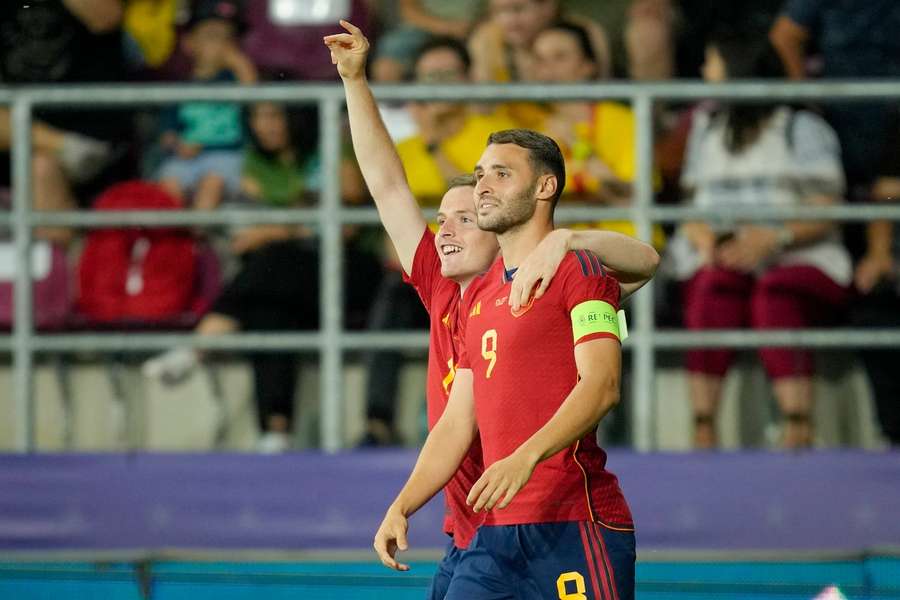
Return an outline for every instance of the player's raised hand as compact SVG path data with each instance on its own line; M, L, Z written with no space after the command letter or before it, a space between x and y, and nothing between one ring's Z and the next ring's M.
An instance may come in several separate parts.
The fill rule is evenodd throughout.
M404 516L395 510L389 509L376 533L373 546L381 561L387 567L399 571L408 571L410 566L398 562L395 558L397 551L406 551L408 547L407 539L408 521Z
M520 452L515 452L509 456L496 462L486 469L482 475L472 488L467 498L467 504L473 507L474 512L486 511L495 508L502 509L509 505L515 496L529 480L537 461Z
M569 250L570 230L560 229L549 233L519 266L516 272L508 299L508 303L514 311L528 304L533 296L534 300L539 299L547 289L556 273L561 262Z
M367 56L370 45L367 39L359 28L347 21L341 19L340 23L347 33L333 34L323 38L324 43L330 50L332 63L337 65L340 76L344 79L356 79L364 76Z

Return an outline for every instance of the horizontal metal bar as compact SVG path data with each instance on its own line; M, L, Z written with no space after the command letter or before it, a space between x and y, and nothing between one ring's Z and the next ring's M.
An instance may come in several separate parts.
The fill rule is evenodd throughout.
M214 336L168 333L90 333L80 334L37 335L33 338L35 351L52 352L124 352L133 353L156 352L179 346L213 350L249 350L274 352L292 350L318 350L324 341L319 333L248 333ZM734 330L696 331L674 330L658 330L651 336L651 343L656 350L673 350L699 348L720 348L796 347L834 349L900 347L900 329L861 330L840 328L836 329L773 330L761 331ZM342 338L340 344L344 351L382 349L419 350L428 348L428 333L412 332L348 332ZM11 336L0 336L0 351L10 352L12 346ZM641 334L634 333L626 341L624 346L629 347L636 343Z
M30 222L33 226L107 227L114 226L242 226L258 224L312 224L317 222L320 218L318 209L267 210L263 209L244 210L226 209L215 211L95 211L42 213L31 213Z
M320 210L313 208L306 209L193 211L97 211L32 213L28 222L33 226L63 226L93 228L117 226L244 226L256 224L316 224L320 218ZM674 223L693 220L735 222L739 221L826 220L857 222L883 219L900 222L900 204L846 204L834 206L811 206L707 208L672 206L655 206L648 210L652 221L664 223ZM586 222L605 220L634 220L634 211L629 208L608 208L600 206L562 206L556 210L555 219L558 223ZM347 224L381 225L381 220L374 207L343 208L339 213L341 221ZM0 214L0 226L10 227L13 221L9 214ZM430 208L423 211L428 219L435 219L435 210Z
M900 95L900 80L836 80L809 82L788 82L781 80L732 82L711 85L706 83L677 81L656 83L616 82L577 84L551 84L539 83L448 85L377 85L372 87L378 100L459 100L498 101L521 100L547 101L551 96L554 101L614 99L631 100L639 96L648 96L655 100L695 100L711 98L741 98L761 100L788 100L813 99L821 101L826 97L849 99L893 98Z
M830 329L774 330L757 331L733 330L708 331L658 330L652 335L654 347L658 349L724 348L792 347L834 349L900 347L900 329L863 330L848 328Z
M317 351L324 343L323 337L317 332L297 333L247 333L211 336L173 333L103 333L39 335L32 338L34 350L40 352L115 352L138 353L163 351L176 347L193 347L199 349L237 351L248 350L274 352L294 350L299 351ZM342 336L340 346L345 350L396 349L420 350L428 347L428 332L382 333L375 332L357 333L348 332ZM0 336L0 351L10 351L12 347L12 336Z
M654 83L615 82L547 85L542 83L445 85L385 84L372 86L378 100L407 101L449 100L494 101L524 100L545 101L551 94L554 101L610 99L630 100L638 96L647 96L657 100L691 100L709 98L738 98L752 100L791 100L812 99L821 101L826 98L856 100L900 97L900 80L838 80L795 82L776 80L743 81L710 85L702 82L671 81ZM189 101L203 101L309 103L325 100L343 100L343 88L338 84L291 83L248 86L208 84L202 85L129 84L61 86L26 86L0 88L0 93L12 93L13 97L25 95L35 106L58 106L62 107L132 105L159 105Z
M344 99L343 87L337 84L292 83L288 84L271 83L253 86L245 86L225 83L200 85L180 84L154 84L119 84L36 86L20 86L13 89L14 95L26 95L37 106L69 107L98 106L114 107L118 105L137 106L164 105L192 101L221 101L247 103L266 101L290 104L313 104L325 99Z
M843 204L831 206L811 206L807 205L791 206L743 206L706 208L671 206L656 206L650 209L651 219L658 222L671 223L694 220L735 222L740 221L771 221L794 220L799 221L822 220L855 222L877 220L889 220L900 221L900 204L867 204Z

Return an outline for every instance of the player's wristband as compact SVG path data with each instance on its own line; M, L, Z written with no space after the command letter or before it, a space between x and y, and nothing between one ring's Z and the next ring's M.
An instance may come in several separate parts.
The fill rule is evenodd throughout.
M621 341L618 315L616 309L609 303L599 300L589 300L579 304L572 309L571 316L574 342L576 343L584 337L595 334L610 334Z

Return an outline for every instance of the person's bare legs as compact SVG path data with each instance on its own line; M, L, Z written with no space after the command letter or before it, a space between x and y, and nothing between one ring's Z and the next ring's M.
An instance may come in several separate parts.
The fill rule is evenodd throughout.
M219 335L233 333L240 329L240 323L232 317L218 313L209 313L201 319L195 329L195 333L202 335Z
M178 180L174 178L164 178L159 181L160 187L173 197L181 200L184 196L183 188Z
M811 446L813 441L813 431L811 419L814 399L813 384L812 378L807 376L782 377L774 381L773 388L783 416L784 424L782 439L783 446L788 449L799 449Z
M696 372L689 374L688 380L693 411L694 425L693 443L696 449L713 449L718 446L717 425L717 414L724 378Z
M64 142L65 132L62 131L36 120L32 126L32 143L35 150L42 150L50 152L59 152ZM11 146L12 135L11 114L9 108L4 107L0 107L0 150L9 150Z
M44 152L58 160L66 177L68 182L83 183L91 180L107 166L111 149L108 143L74 132L61 130L39 121L33 121L31 129L33 152ZM6 151L10 149L12 142L11 114L9 108L0 108L0 150Z
M272 414L267 420L267 432L288 433L289 429L287 416L276 414Z
M240 328L240 323L231 317L220 313L207 313L195 327L195 333L199 335L220 335L238 332ZM203 358L205 354L203 351L197 350L197 354L198 358Z
M63 147L66 133L42 123L37 122L32 125L33 156L32 161L32 189L35 211L51 211L74 210L76 204L70 185L57 155ZM68 245L74 235L70 228L44 227L35 229L35 237ZM12 142L11 114L9 108L0 108L0 150L9 150Z
M34 154L32 162L32 188L34 207L36 211L55 211L72 210L77 206L67 179L55 154L38 149ZM58 227L41 227L35 229L35 237L67 245L73 239L73 232L70 228Z
M198 210L212 210L218 207L222 200L225 189L225 181L223 177L214 173L207 173L200 181L194 196L194 207Z

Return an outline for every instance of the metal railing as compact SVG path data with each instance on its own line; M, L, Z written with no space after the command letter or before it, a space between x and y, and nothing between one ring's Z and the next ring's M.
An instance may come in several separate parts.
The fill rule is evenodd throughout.
M13 153L13 210L10 216L0 215L0 225L13 227L17 261L15 288L15 322L13 336L0 336L0 349L13 352L13 393L15 397L17 450L34 450L34 414L32 369L35 352L87 351L145 352L183 345L212 349L317 350L320 356L321 437L325 450L334 451L342 447L342 353L349 350L427 348L427 336L419 333L351 333L343 331L343 269L342 224L379 224L376 209L349 209L341 206L339 172L343 88L334 84L296 84L247 87L142 85L0 88L0 104L12 104ZM28 259L34 226L64 226L93 227L150 225L244 225L261 223L316 223L320 236L320 281L321 325L319 333L239 334L216 337L167 334L91 334L35 335ZM319 109L323 185L317 209L234 211L223 210L209 213L141 211L92 213L36 213L31 210L30 129L34 108L154 106L187 101L279 102L291 104L316 103ZM851 206L705 209L653 206L653 102L715 98L753 101L842 99L847 101L900 98L900 81L756 82L709 85L698 83L622 83L562 85L482 85L374 86L379 100L546 101L551 90L553 100L629 100L636 116L636 177L634 202L626 209L560 207L556 214L559 221L626 219L636 222L640 239L649 240L654 222L674 223L694 219L822 219L847 221L900 220L900 206L862 205ZM637 449L652 449L655 350L719 346L741 348L766 346L843 347L900 347L900 330L858 331L842 329L830 330L677 332L657 330L654 317L651 285L635 297L636 328L626 345L634 352L634 400L633 438Z

